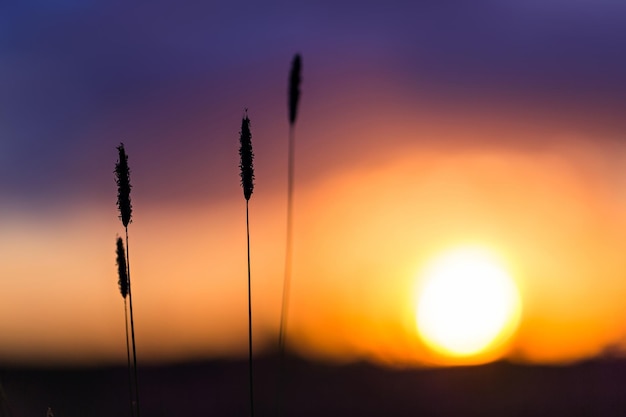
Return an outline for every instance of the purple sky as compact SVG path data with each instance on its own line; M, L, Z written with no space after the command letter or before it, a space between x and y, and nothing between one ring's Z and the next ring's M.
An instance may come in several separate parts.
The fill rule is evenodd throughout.
M620 106L611 117L618 118L626 96L626 24L626 7L618 2L481 2L477 3L299 2L244 3L230 2L154 2L140 7L114 2L64 2L13 2L1 6L0 79L0 191L3 203L27 207L68 197L103 202L110 192L110 172L116 143L126 142L135 169L145 163L153 178L150 194L158 198L187 193L182 188L168 185L168 177L183 175L190 183L189 193L208 181L217 193L223 186L208 179L237 161L233 149L242 108L249 106L253 127L282 126L285 110L286 75L292 54L300 51L304 57L304 111L314 112L319 108L350 108L350 100L335 104L336 96L328 94L326 101L310 89L330 93L353 81L366 95L375 79L411 95L435 91L480 101L495 95L510 101L559 97L570 103L597 102L605 107ZM282 151L283 137L257 144Z

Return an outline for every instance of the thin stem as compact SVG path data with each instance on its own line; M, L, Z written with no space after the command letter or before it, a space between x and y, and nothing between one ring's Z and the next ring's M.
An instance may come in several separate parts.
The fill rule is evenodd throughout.
M290 124L289 132L288 167L287 211L286 244L286 251L284 271L284 279L281 316L279 335L279 345L281 356L284 356L286 344L287 318L289 303L289 299L291 275L292 253L293 217L293 198L295 162L294 163L295 147L295 138L294 125Z
M126 338L127 358L127 362L129 382L129 398L130 404L131 416L134 416L133 397L133 381L131 365L130 354L129 332L128 325L128 311L126 298L124 298L125 327Z
M126 243L128 278L128 294L130 307L131 335L132 339L133 361L135 389L135 396L136 416L139 417L140 414L139 409L139 394L138 385L137 370L136 347L135 340L134 321L133 306L131 285L130 270L129 246L128 241L128 229L129 228L125 227L126 239Z
M249 338L249 374L250 396L251 416L254 416L253 393L253 377L252 354L252 317L251 294L251 273L250 250L250 236L249 227L248 204L248 200L246 200L246 219L247 241L247 251L248 273L248 308L249 330L248 334Z
M290 123L289 131L288 154L288 174L287 197L287 214L286 237L286 250L284 270L284 277L282 303L280 320L279 339L280 364L277 397L278 408L277 412L278 416L283 416L283 401L285 386L285 363L286 337L290 289L292 256L293 215L293 204L295 161L295 138L294 125Z

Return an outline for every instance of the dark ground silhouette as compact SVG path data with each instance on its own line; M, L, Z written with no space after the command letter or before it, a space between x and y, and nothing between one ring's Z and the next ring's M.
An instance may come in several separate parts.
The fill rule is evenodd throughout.
M406 370L391 370L364 363L336 366L289 358L284 408L286 416L482 416L613 416L626 415L626 361L608 359L587 362L565 367L551 366L523 366L500 362L481 366L438 369ZM12 415L16 417L42 417L50 406L56 417L124 416L128 414L128 377L126 367L93 369L32 369L6 366L0 366L0 376ZM247 360L200 362L157 367L139 366L142 384L142 415L147 416L245 416L249 414ZM275 416L278 357L263 357L255 360L255 412L260 416Z

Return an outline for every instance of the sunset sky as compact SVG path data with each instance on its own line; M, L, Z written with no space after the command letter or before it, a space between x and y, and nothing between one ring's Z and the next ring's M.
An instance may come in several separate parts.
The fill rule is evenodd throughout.
M382 364L417 366L441 363L420 340L415 324L416 296L427 263L444 251L467 245L485 247L503 262L519 287L523 307L519 329L497 354L524 363L566 363L626 347L626 5L616 1L401 2L150 2L141 6L124 3L68 0L20 2L0 5L0 363L125 363L124 312L116 276L115 237L125 232L118 218L113 170L120 141L125 144L131 170L133 221L129 228L138 359L143 363L217 357L243 357L247 352L247 292L245 203L239 181L238 135L245 107L249 112L255 156L256 185L250 204L254 344L258 354L276 348L285 250L287 147L287 80L292 57L299 52L303 59L302 95L297 125L293 276L288 335L291 352L328 361L370 360Z

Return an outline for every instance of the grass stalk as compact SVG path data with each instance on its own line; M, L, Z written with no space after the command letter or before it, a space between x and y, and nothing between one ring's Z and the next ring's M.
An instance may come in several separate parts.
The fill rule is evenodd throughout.
M250 250L249 214L248 206L250 201L246 200L246 221L247 243L247 251L248 273L248 315L249 325L248 329L249 345L249 366L250 394L251 416L255 415L254 414L253 375L252 356L252 317L251 294L251 273Z
M287 188L287 214L286 237L286 249L284 271L283 291L279 333L279 349L282 357L285 353L289 303L292 263L293 215L293 203L295 168L295 125L297 118L298 105L300 96L300 91L302 60L299 54L296 54L292 62L292 67L290 72L288 96L289 124L288 153Z
M130 265L128 237L128 229L129 228L125 227L126 248L128 273L128 295L130 311L130 318L131 330L133 365L134 376L135 396L135 415L138 417L140 416L139 405L139 392L138 383L137 360L135 336L135 332L133 308L133 304L132 289L130 275Z
M129 383L129 392L130 406L131 416L134 416L133 395L133 377L131 364L130 351L129 333L128 322L128 311L127 302L124 298L124 308L125 330L126 341L127 359L127 364Z
M287 213L286 236L285 257L283 287L279 333L279 341L280 364L277 394L277 416L283 416L283 401L285 386L285 358L289 303L291 280L293 249L292 238L293 240L293 211L294 189L295 165L295 125L297 118L298 106L300 95L300 91L302 60L299 54L296 54L293 59L289 78L288 93L288 116L289 126L288 149L287 188Z
M119 158L115 166L116 181L118 188L118 194L117 205L120 213L119 217L125 229L126 251L126 268L128 287L128 295L130 311L131 337L132 341L133 361L135 396L134 401L136 417L140 417L139 396L137 369L137 362L134 319L132 289L130 271L129 243L128 226L132 221L132 206L130 196L131 187L130 180L130 170L128 164L128 158L122 142L117 148L119 154Z
M128 287L128 271L126 259L126 253L124 247L123 241L121 237L117 237L116 244L116 261L118 268L118 286L124 301L124 316L127 358L127 364L129 383L129 393L130 415L134 417L133 392L133 377L130 356L129 331L128 326L128 309L127 305Z
M294 126L290 124L289 133L288 168L287 207L286 242L286 248L284 270L283 292L282 299L279 338L279 347L281 355L285 354L288 317L289 300L291 280L292 260L292 253L293 247L292 243L293 235L293 204L295 163L294 159L295 151L295 137Z
M249 200L253 192L254 186L254 171L253 164L254 154L252 148L250 124L246 109L242 123L240 134L240 171L241 182L246 202L246 224L247 246L248 291L248 318L249 324L248 328L249 348L249 381L250 407L251 417L254 417L253 373L252 350L252 314L251 291L251 272L250 249L249 212Z

